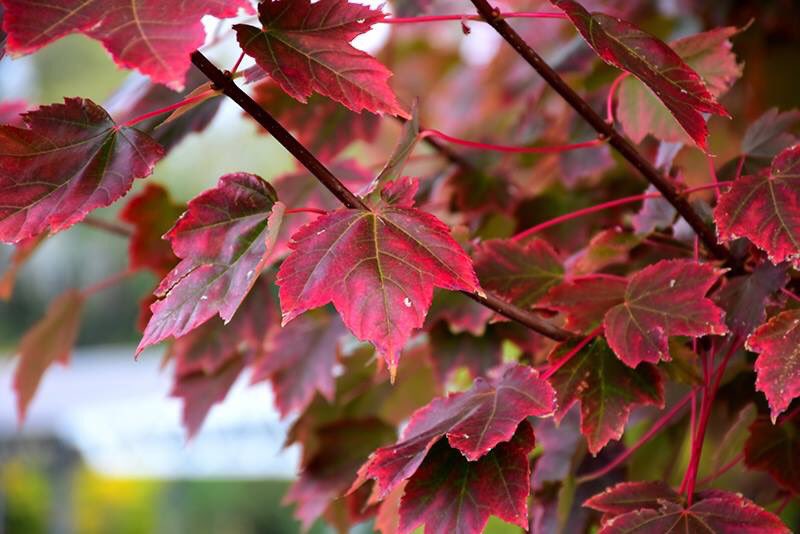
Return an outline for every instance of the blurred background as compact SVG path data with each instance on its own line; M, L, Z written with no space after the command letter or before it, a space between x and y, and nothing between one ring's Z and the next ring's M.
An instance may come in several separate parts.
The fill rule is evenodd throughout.
M298 451L282 448L289 422L279 420L267 385L236 384L226 401L212 410L198 437L188 443L180 423L180 402L168 396L172 377L161 365L163 347L146 352L135 362L132 354L140 335L136 328L140 299L158 280L144 272L87 300L76 351L69 367L55 367L46 374L23 427L17 423L11 386L15 347L24 332L44 315L47 305L67 288L83 288L127 268L127 241L85 225L78 225L43 243L21 271L9 302L0 302L0 533L277 533L301 532L300 525L280 502L297 469ZM746 64L745 78L734 88L732 98L742 102L742 126L764 111L764 103L786 109L799 105L800 69L786 69L796 64L800 47L800 3L795 0L722 0L716 1L656 0L628 3L646 4L653 14L646 27L664 38L724 24L742 26L755 17L753 27L736 40L736 52ZM294 163L275 141L258 134L255 126L225 101L207 131L184 138L148 179L165 185L177 201L185 202L214 184L225 172L250 171L269 179L294 169ZM21 100L29 106L58 102L65 96L82 96L103 104L132 74L118 70L99 44L79 35L56 41L31 57L0 60L0 103ZM467 39L457 24L439 27L438 45L459 49L470 62L488 62L501 43L477 23ZM395 124L386 124L376 145L356 144L347 151L365 162L379 161L388 154L398 130ZM212 57L220 65L233 64L237 50L223 45L214 48ZM389 32L384 26L359 43L376 53ZM98 219L115 220L124 201L94 214ZM7 271L13 248L0 245L0 273ZM540 2L515 2L515 9L548 8ZM689 6L699 15L670 23ZM470 9L462 2L454 2L451 13ZM497 532L510 530L492 520L490 530ZM311 532L331 531L319 522ZM207 27L217 32L216 21L208 20ZM360 532L371 532L369 525L361 525ZM402 83L414 88L414 79Z

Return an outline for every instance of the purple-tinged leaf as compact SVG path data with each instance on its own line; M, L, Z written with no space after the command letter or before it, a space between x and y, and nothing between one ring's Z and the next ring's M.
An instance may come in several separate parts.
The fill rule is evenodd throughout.
M161 282L155 292L159 300L150 307L153 313L136 352L170 337L181 337L217 314L228 323L271 258L284 209L283 204L278 202L274 188L253 174L240 173L223 176L216 187L205 192L189 202L187 210L165 237L171 242L173 252L182 260Z
M800 456L800 427L794 419L788 419L777 424L771 423L767 418L762 417L755 420L750 427L750 432L744 448L745 462L748 468L767 472L771 475L784 487L795 494L800 493L800 464L797 460Z
M0 126L0 197L4 198L0 211L0 241L15 243L47 231L54 233L67 228L84 219L89 211L109 205L122 196L131 188L134 179L149 176L155 164L163 155L163 149L148 136L134 129L116 125L104 110L89 100L71 98L62 103L41 107L24 115L25 127Z

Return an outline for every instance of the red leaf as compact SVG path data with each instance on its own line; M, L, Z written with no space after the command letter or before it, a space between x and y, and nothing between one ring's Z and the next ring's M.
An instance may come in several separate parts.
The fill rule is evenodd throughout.
M713 97L718 97L726 92L730 87L742 74L742 65L737 63L730 39L741 30L734 27L724 27L693 35L674 41L670 46L690 68L698 73ZM674 142L691 142L692 140L664 106L659 102L658 97L636 79L628 77L620 85L616 115L628 135L636 142L641 142L648 133L663 141Z
M648 481L644 482L624 482L607 489L603 492L592 497L585 502L583 506L608 514L610 517L643 509L658 509L662 501L678 503L681 497L668 485L662 481Z
M719 238L726 241L745 236L758 247L766 252L773 263L777 264L787 260L796 261L800 256L800 145L796 145L783 151L775 157L770 168L754 176L746 176L737 180L729 190L722 195L714 212Z
M705 150L708 131L702 112L729 116L726 110L716 100L697 73L683 61L679 55L665 43L626 21L600 13L590 13L577 2L570 0L551 0L553 4L564 11L587 42L606 63L629 72L641 80L657 95L699 147Z
M7 35L3 29L3 22L5 7L0 3L0 60L5 56L5 52L7 37Z
M353 481L357 469L374 449L396 438L395 429L375 417L362 419L346 419L329 424L317 429L316 435L319 445L315 454L304 463L303 469L298 479L291 487L285 497L285 503L297 503L296 516L302 521L304 529L308 529L333 501L342 496Z
M103 109L89 100L71 98L60 104L45 106L24 115L26 128L0 126L0 194L4 204L0 210L0 241L17 242L48 230L52 233L65 229L84 219L88 211L109 205L129 191L134 179L149 176L164 150L146 135L134 129L117 126Z
M252 383L270 379L275 395L276 406L284 418L292 412L301 412L308 406L317 391L331 403L335 392L333 371L337 361L339 341L346 331L339 317L324 310L320 310L306 313L282 328L273 330L266 340L262 355L254 365Z
M749 468L768 472L784 487L796 494L800 493L800 464L797 460L800 456L800 428L793 419L784 420L779 424L770 423L766 418L759 418L754 421L750 428L750 433L744 448L746 464Z
M478 284L469 258L450 235L448 228L432 215L409 207L379 205L369 211L353 209L339 209L321 217L297 231L289 245L294 251L282 264L278 274L284 325L305 311L332 301L347 326L359 339L371 341L384 356L391 370L396 368L400 351L414 329L421 327L431 302L434 286L453 290L478 291Z
M44 3L31 0L3 0L6 7L4 27L8 34L8 49L13 54L31 53L53 41L73 33L80 32L100 41L111 54L118 65L125 68L136 68L157 82L166 84L176 89L181 89L190 63L189 54L203 44L205 35L201 19L205 14L223 18L235 16L240 8L250 11L250 4L245 0L194 0L190 2L167 0L52 0Z
M696 263L686 260L665 260L643 269L630 277L625 293L624 301L607 312L604 321L605 335L610 346L622 361L632 367L644 362L656 363L660 360L670 361L668 336L686 336L697 337L710 334L725 334L728 330L723 321L724 312L705 296L723 272L710 265Z
M687 508L682 504L680 496L669 488L659 488L653 483L639 483L638 488L646 493L639 496L633 495L636 499L644 497L646 506L637 510L623 513L610 518L606 517L599 534L614 534L631 533L650 534L786 534L790 532L781 522L779 518L738 494L720 491L710 491L698 494L694 504ZM587 501L586 505L601 510L608 508L618 509L618 504L606 504L622 498L638 489L629 483L622 483ZM645 498L663 493L662 497L655 502L649 502Z
M745 339L757 327L763 324L766 320L766 307L769 297L785 286L788 280L787 266L783 265L777 266L765 261L760 264L750 274L728 278L724 286L714 295L714 299L725 312L725 320L731 332L741 339Z
M572 330L586 332L590 331L600 324L608 310L624 301L625 291L628 284L623 280L591 278L571 280L551 289L539 305L564 313L566 317L565 327Z
M747 339L746 346L749 350L760 354L754 366L757 374L756 389L765 393L771 409L773 423L781 413L787 409L794 398L800 396L800 310L796 309L782 312L754 331Z
M177 376L170 395L183 401L182 421L187 430L188 439L192 439L197 434L213 405L223 401L232 386L244 368L245 362L241 356L237 356L228 361L213 373L209 374L199 371Z
M288 94L302 102L315 92L334 99L357 113L363 109L376 113L387 113L407 118L408 114L399 104L387 82L392 73L373 57L352 47L349 42L384 17L382 12L344 0L321 0L313 4L308 0L268 0L259 4L259 16L263 29L241 24L234 26L240 46ZM250 71L249 78L257 78L262 73Z
M560 258L551 245L543 240L536 238L524 244L509 239L503 240L498 239L486 241L479 246L475 253L475 269L482 287L494 292L520 307L527 308L532 306L552 287L562 281L564 270Z
M554 391L547 382L539 378L535 370L523 365L515 365L507 368L490 380L476 379L471 388L465 392L452 394L447 397L435 399L414 413L403 433L401 441L395 445L378 449L359 471L359 478L353 486L359 485L369 478L376 479L378 498L383 498L398 484L412 476L420 466L431 448L441 437L446 436L449 446L457 449L469 462L478 460L499 444L511 439L519 423L529 416L544 416L552 413L554 406Z
M400 534L405 534L424 524L426 534L442 533L469 534L482 532L491 514L527 529L528 515L527 501L530 488L530 466L527 456L534 447L534 434L529 422L523 421L509 442L499 444L485 456L476 461L468 461L458 450L451 448L445 440L440 440L433 446L423 462L407 483L400 507Z
M72 290L65 293L52 302L45 316L29 330L21 340L18 350L20 359L14 374L13 387L17 395L17 411L19 420L23 421L30 403L46 370L55 362L67 364L79 330L84 297L80 292Z
M557 394L557 410L555 414L556 421L560 421L576 401L581 403L581 431L587 439L589 451L596 455L609 441L619 439L622 435L632 408L641 405L655 405L663 408L664 401L663 386L660 374L654 366L644 362L633 369L621 363L601 337L588 344L550 377L550 382ZM557 348L549 358L551 364L560 361L575 344L564 344Z
M151 269L157 274L164 277L179 261L173 252L168 241L162 237L174 224L185 208L174 203L167 190L158 184L151 183L140 193L131 199L119 215L122 220L133 225L134 229L129 245L129 253L130 267L134 269L145 268Z
M227 362L239 356L245 356L250 361L262 352L265 338L272 329L277 326L278 316L277 303L272 294L273 279L264 274L256 283L243 302L239 310L230 323L226 324L220 318L215 317L174 341L169 350L169 356L175 360L176 374L182 376L197 372L213 375Z
M277 84L270 80L266 80L254 87L253 97L262 107L266 109L284 126L295 134L298 140L318 158L324 161L331 160L351 144L359 140L369 143L374 142L379 131L380 117L368 112L355 113L338 103L321 96L312 95L304 106L285 93Z
M165 237L171 242L174 253L182 260L161 282L155 293L160 299L150 307L153 313L136 352L169 337L181 337L218 313L226 322L231 319L271 257L283 213L283 205L278 203L274 189L260 178L251 174L239 173L222 176L216 187L205 192L189 202L187 211Z

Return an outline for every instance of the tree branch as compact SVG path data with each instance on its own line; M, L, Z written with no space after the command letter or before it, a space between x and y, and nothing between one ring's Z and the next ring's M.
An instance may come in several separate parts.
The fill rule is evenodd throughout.
M214 85L235 102L275 138L348 208L354 209L369 210L368 206L337 179L330 170L297 140L265 110L240 88L236 84L234 80L214 65L199 51L194 51L191 56L192 62ZM465 295L498 313L527 327L546 337L559 341L574 339L576 335L549 323L529 312L506 302L492 294L480 295L469 292L461 292Z
M644 178L653 185L687 222L714 256L723 259L729 259L730 255L728 249L719 244L713 231L702 219L685 198L681 197L672 183L659 172L613 125L608 123L543 60L501 16L500 11L490 5L487 0L471 0L480 14L515 50L530 66L534 68L557 93L601 135L607 137L610 145L633 166L637 169Z

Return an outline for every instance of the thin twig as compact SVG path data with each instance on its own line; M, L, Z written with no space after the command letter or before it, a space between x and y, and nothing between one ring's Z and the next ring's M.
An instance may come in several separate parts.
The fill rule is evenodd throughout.
M682 197L672 183L661 173L611 124L605 121L583 98L568 85L554 69L547 64L501 16L501 12L495 8L486 0L471 0L480 14L515 50L522 58L526 60L561 97L601 135L607 137L611 145L633 166L639 171L642 176L662 193L664 197L688 223L714 256L723 259L730 259L730 254L726 247L719 244L713 231L703 220L684 197Z
M102 230L112 234L127 238L132 235L132 230L125 226L91 216L88 216L81 221L82 224Z
M351 209L370 210L367 205L338 180L334 174L265 110L241 89L236 85L235 81L214 65L199 51L194 51L191 56L193 64L214 84L215 88L221 90L264 128L346 206ZM574 339L576 335L549 323L538 316L504 301L498 297L489 293L482 295L464 291L463 294L498 313L523 325L549 338L559 341Z

